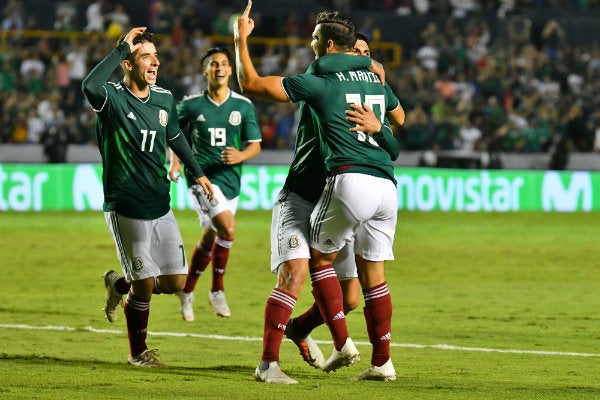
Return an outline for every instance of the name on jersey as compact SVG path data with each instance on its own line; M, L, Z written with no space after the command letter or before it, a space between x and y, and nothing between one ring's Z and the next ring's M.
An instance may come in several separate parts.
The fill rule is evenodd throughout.
M371 83L381 83L379 77L375 73L368 71L347 71L344 73L340 72L336 73L336 75L340 81L344 81L353 82L359 81Z

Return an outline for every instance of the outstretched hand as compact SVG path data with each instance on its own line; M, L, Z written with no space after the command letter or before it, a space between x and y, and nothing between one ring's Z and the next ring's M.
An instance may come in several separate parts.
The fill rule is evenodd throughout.
M238 17L233 27L234 35L234 39L246 38L250 35L254 28L254 20L249 16L252 5L252 0L248 0L248 3L242 15Z

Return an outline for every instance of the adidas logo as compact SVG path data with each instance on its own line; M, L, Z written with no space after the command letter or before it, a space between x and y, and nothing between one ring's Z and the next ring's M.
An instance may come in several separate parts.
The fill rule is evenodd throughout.
M391 340L391 333L389 332L387 333L378 339L381 341L388 340L388 341Z
M133 113L134 112L129 112L131 113L127 114L127 118L134 120L138 120L137 119Z
M327 239L324 243L325 245L332 246L334 245L334 243L331 239Z
M338 320L345 318L345 315L343 311L341 311L333 317L333 321Z
M196 119L196 121L202 122L206 121L206 120L203 114L200 114Z

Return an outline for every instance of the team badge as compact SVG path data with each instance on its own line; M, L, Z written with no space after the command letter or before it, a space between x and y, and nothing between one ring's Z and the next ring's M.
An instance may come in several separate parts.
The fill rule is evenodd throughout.
M298 249L300 246L300 242L297 236L295 235L293 235L289 238L288 243L288 248L291 249Z
M240 124L242 119L241 114L239 111L234 111L230 113L229 119L229 123L234 126L236 126Z
M166 127L168 122L168 113L164 110L161 109L159 112L159 123L164 127Z
M141 271L143 268L143 261L140 257L136 257L132 259L132 267L134 271Z

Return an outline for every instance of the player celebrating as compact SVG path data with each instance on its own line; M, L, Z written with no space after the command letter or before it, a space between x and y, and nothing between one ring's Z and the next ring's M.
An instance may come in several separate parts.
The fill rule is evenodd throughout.
M244 92L275 101L303 100L311 107L323 126L323 132L337 131L342 136L352 137L347 130L355 130L346 119L347 101L363 103L358 99L342 96L342 102L324 90L331 90L336 94L340 90L326 80L342 79L338 75L332 74L319 77L309 74L304 74L285 78L272 76L260 77L254 68L248 51L247 38L253 28L253 21L249 17L250 1L245 12L238 20L234 33L237 55L238 79ZM278 347L286 324L302 286L306 270L306 256L296 259L289 259L278 268L279 278L278 286L269 297L265 311L265 329L263 339L263 358L255 372L256 380L275 383L298 383L280 370L278 363ZM334 349L330 358L321 365L324 370L329 371L354 363L359 359L359 354L348 335L342 304L341 290L330 263L313 263L310 272L314 296L334 339ZM328 53L351 52L356 39L354 25L348 18L335 13L323 13L318 16L312 46L318 59ZM385 111L400 109L397 99L386 99L385 91L379 79L362 71L360 76L369 77L370 83L379 85L379 89L372 88L373 95L384 102L377 102L381 120ZM289 238L289 247L302 248L301 236L296 236L294 232L302 232L304 221L293 219L296 223L289 226L282 239ZM278 203L289 202L304 210L313 206L293 191L286 181L290 191L282 191ZM310 85L313 96L295 97L293 91L301 85L298 81ZM377 141L363 132L357 132L358 137L378 149ZM391 164L389 153L381 154L375 149L383 164ZM274 206L273 227L279 217ZM294 163L290 169L290 174L297 173ZM340 58L335 61L343 64L345 54ZM359 86L367 83L360 79ZM357 61L347 61L351 65ZM292 209L286 213L295 213ZM352 78L344 78L349 82Z
M146 338L152 293L175 293L183 288L187 271L187 265L181 235L170 205L169 186L165 168L167 144L190 169L192 175L209 199L214 198L211 183L198 165L188 144L177 123L175 100L169 91L156 86L159 63L154 37L143 26L132 29L104 59L98 63L82 83L83 93L97 114L96 134L102 160L105 219L116 246L119 260L130 287L124 307L130 348L129 364L142 367L162 366L154 350L148 350ZM106 315L111 323L117 316L116 310L129 285L116 271L108 271L104 277L107 290ZM119 64L124 72L124 79L118 83L106 82Z
M344 312L347 314L359 305L360 297L360 284L354 260L354 244L352 240L346 244L336 257L333 265L342 289L343 297ZM312 330L324 323L318 306L315 302L308 310L301 315L290 320L286 327L285 333L299 348L303 357L310 365L315 366L315 362L306 353L320 354L318 347L310 337ZM377 132L381 130L381 124L366 104L363 108L353 104L353 110L346 110L349 121L359 124L358 128L353 129L365 132ZM355 54L370 57L370 51L368 40L363 34L357 32L357 39L353 49ZM399 151L398 142L394 139L387 141L379 141L380 146L388 151L392 160L396 159ZM337 72L336 70L330 70L324 71L325 63L331 58L321 58L319 74ZM403 124L404 114L390 115L398 125ZM369 379L381 379L382 375L370 374ZM391 90L387 83L384 88ZM390 379L387 375L382 379ZM374 131L370 126L377 127ZM375 135L376 139L382 135ZM400 117L399 121L394 119Z
M215 194L215 201L210 204L186 168L186 174L191 202L199 216L203 230L203 234L194 251L190 262L188 275L184 289L177 293L181 303L181 313L184 320L194 321L193 303L193 292L199 277L212 260L212 287L209 293L209 302L215 314L222 317L229 317L231 313L225 298L223 279L231 247L234 239L235 223L234 215L237 209L243 162L258 155L260 151L261 136L255 109L249 99L229 89L228 85L232 72L232 62L230 52L224 48L216 47L208 50L200 61L209 86L204 93L186 97L178 104L179 124L182 129L191 124L190 142L196 159L211 181ZM174 182L182 171L179 161L175 155L171 160L169 175Z

